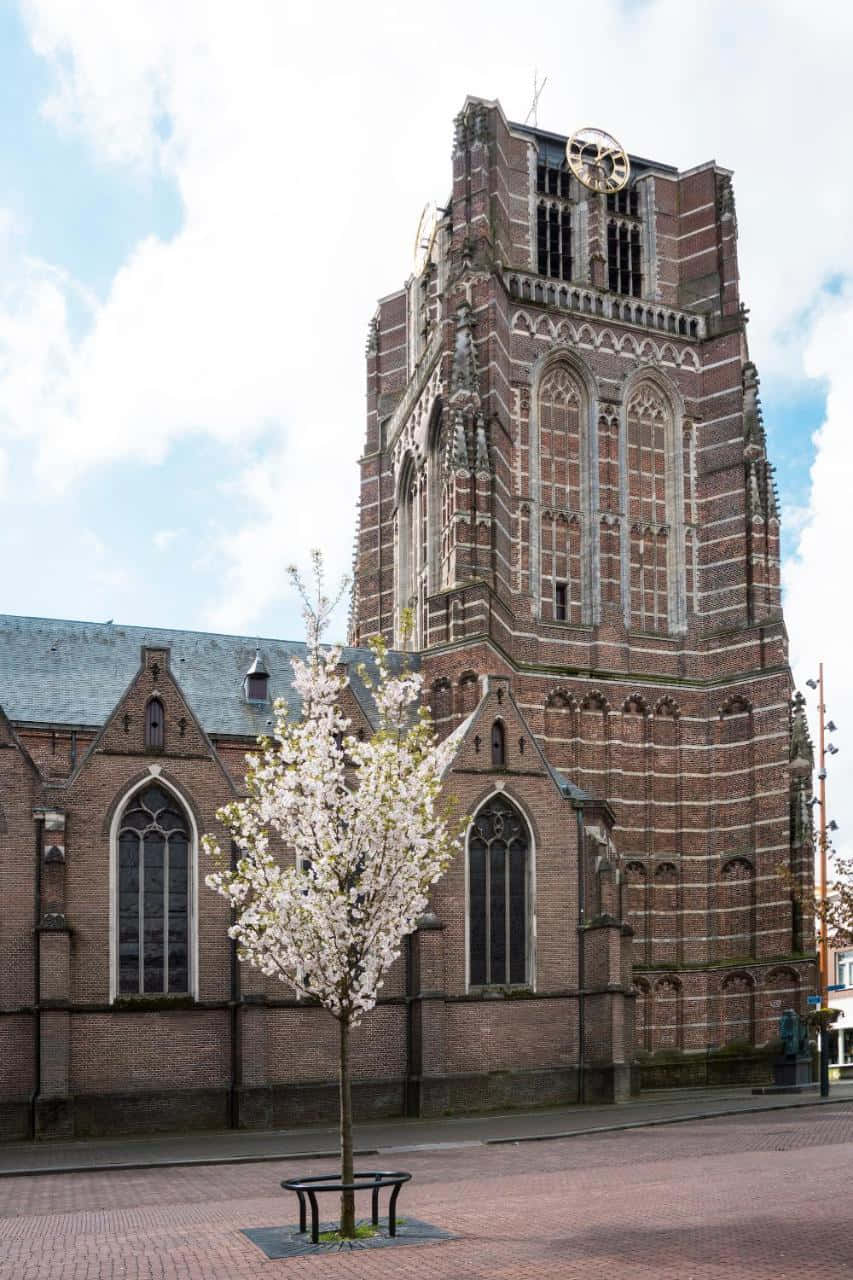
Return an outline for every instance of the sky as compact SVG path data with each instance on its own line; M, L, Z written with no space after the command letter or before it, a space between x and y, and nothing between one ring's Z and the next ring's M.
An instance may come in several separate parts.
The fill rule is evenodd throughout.
M844 728L853 726L853 674L848 663L853 607L848 566L853 468L853 168L849 163L853 5L847 0L476 0L428 5L251 0L0 0L0 611L299 638L303 623L285 569L321 546L333 578L350 569L364 406L364 343L377 298L400 287L410 270L414 234L423 204L448 196L453 118L469 93L500 100L509 119L526 118L535 74L548 79L539 101L539 126L565 135L587 124L606 128L631 152L685 168L713 159L734 171L743 298L750 309L749 349L759 368L770 452L778 468L782 504L786 613L797 682L825 663L829 712L842 729L830 793L835 818L853 832L853 788L845 788Z

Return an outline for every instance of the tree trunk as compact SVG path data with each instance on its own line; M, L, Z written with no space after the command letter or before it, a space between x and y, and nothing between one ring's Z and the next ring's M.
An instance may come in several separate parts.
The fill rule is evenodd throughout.
M340 1125L341 1179L344 1184L353 1182L353 1148L349 1045L350 1024L347 1018L342 1017L339 1021L340 1035L339 1081L340 1087ZM342 1237L352 1238L355 1234L355 1202L354 1191L344 1191L341 1195L340 1219L339 1230Z

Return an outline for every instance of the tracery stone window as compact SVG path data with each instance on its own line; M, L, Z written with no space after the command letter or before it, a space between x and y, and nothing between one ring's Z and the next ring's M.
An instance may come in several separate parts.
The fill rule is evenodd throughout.
M598 523L600 598L603 609L618 610L622 603L622 544L620 450L620 436L618 415L610 407L598 415L598 472L600 517Z
M582 539L581 516L582 494L581 456L582 444L581 415L582 398L577 380L568 366L558 363L546 373L539 390L539 457L541 496L541 613L543 618L578 623L582 620Z
M122 995L187 993L190 988L190 876L192 829L187 815L174 795L156 782L133 794L120 816L117 837L117 994Z
M675 458L672 447L674 431L672 410L654 384L645 381L636 388L627 405L627 462L628 484L630 625L643 631L666 632L673 628L679 611L678 603L684 587L676 579L677 538L673 538L673 525L678 519L676 496Z
M530 836L526 822L510 800L502 794L493 797L481 808L473 822L468 841L469 982L472 987L491 985L521 985L528 981L528 916Z
M403 642L403 621L406 611L410 611L412 620L412 633L406 640L407 647L421 648L424 642L423 630L426 607L429 555L429 517L426 473L424 468L416 468L413 460L410 456L404 465L401 476L396 524L397 557L396 562L398 577L396 631L398 645Z

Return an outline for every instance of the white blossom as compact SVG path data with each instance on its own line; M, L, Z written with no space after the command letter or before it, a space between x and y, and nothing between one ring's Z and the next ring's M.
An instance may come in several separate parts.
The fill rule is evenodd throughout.
M383 642L372 642L378 677L371 685L378 718L377 730L361 741L339 707L348 679L341 669L339 649L321 650L322 607L309 614L308 660L293 659L294 685L303 706L301 719L289 718L284 702L276 702L274 735L248 758L247 799L227 805L218 815L238 847L236 866L229 870L214 837L203 840L218 868L205 882L229 900L236 916L229 935L237 941L240 958L320 1003L340 1020L354 1026L375 1004L384 976L428 903L428 893L460 847L460 832L441 800L441 777L450 762L452 746L435 740L426 711L418 709L422 678L414 671L392 672Z

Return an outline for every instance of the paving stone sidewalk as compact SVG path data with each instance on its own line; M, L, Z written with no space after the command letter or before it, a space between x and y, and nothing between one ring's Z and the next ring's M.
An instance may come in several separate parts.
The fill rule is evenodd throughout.
M356 1125L355 1146L360 1155L389 1156L410 1152L540 1140L648 1126L675 1124L712 1116L853 1103L853 1082L832 1085L830 1098L822 1101L817 1094L785 1095L753 1095L748 1088L733 1090L678 1090L654 1092L622 1104L603 1106L578 1106L417 1120L397 1119ZM229 1130L65 1142L0 1143L0 1178L49 1173L263 1162L333 1156L337 1150L337 1127L327 1125L258 1132Z
M846 1189L853 1179L853 1108L845 1102L821 1106L735 1114L702 1121L581 1135L567 1141L462 1146L410 1152L398 1161L414 1174L399 1207L404 1219L428 1221L456 1238L413 1245L272 1260L245 1233L279 1229L295 1221L295 1204L279 1188L279 1180L292 1174L292 1163L155 1168L0 1179L0 1280L326 1280L646 1280L849 1280L853 1217ZM308 1160L305 1171L329 1172L331 1160Z

